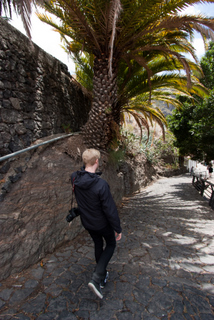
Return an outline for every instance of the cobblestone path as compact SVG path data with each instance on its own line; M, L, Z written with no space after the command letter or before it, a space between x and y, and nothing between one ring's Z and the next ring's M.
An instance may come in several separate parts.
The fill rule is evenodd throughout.
M48 256L43 260L43 266L37 264L21 274L9 278L0 284L0 320L12 319L27 320L31 319L46 320L71 320L75 319L106 320L114 319L121 320L141 319L146 320L214 320L214 212L191 185L191 178L188 174L176 177L168 178L162 178L131 197L124 199L120 212L123 229L123 238L118 244L114 255L109 265L110 279L103 291L104 296L103 300L98 300L89 290L87 285L94 268L93 246L90 239L85 231L65 247L58 249L55 253Z

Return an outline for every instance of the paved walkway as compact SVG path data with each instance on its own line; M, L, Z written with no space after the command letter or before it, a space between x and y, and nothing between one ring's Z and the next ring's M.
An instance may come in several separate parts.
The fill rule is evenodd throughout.
M92 242L85 231L67 246L48 256L43 261L44 266L36 265L15 277L10 278L0 284L0 320L12 319L27 320L31 319L46 320L71 320L75 319L82 320L88 319L93 320L129 320L133 319L154 320L160 319L165 320L214 320L214 212L191 185L191 179L189 175L169 178L162 178L135 195L124 200L120 213L123 229L123 237L109 265L110 279L104 290L104 300L99 300L89 291L87 284L94 268L93 249Z

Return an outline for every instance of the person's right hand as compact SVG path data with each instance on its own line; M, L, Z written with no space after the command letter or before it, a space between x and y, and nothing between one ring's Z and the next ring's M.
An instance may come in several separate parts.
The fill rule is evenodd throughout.
M122 237L122 233L119 233L119 234L115 232L116 240L117 241L119 241Z

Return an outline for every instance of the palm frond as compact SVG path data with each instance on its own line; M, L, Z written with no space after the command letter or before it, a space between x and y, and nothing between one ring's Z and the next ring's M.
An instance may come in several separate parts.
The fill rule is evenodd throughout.
M109 58L108 68L109 70L109 75L111 78L112 74L112 64L114 45L114 41L116 33L116 26L119 15L122 9L120 0L116 0L114 1L112 0L111 3L110 11L108 19L108 32L111 32L111 35L109 43L109 51L110 49Z
M91 59L91 55L87 54L83 55L75 54L73 57L73 61L75 62L76 70L76 80L82 84L87 90L90 95L92 96L93 84L93 59Z
M142 140L142 133L143 135L142 127L145 127L147 130L148 139L146 140L148 141L150 133L149 123L148 122L144 117L133 110L129 109L124 110L124 112L128 114L129 114L133 117L137 124L140 130L140 140Z
M36 2L37 1L27 0L1 0L0 3L0 16L2 15L3 9L6 16L12 18L12 6L16 14L21 16L21 19L25 30L29 38L31 38L31 32L30 34L31 25L31 21L32 7L33 3L35 6Z

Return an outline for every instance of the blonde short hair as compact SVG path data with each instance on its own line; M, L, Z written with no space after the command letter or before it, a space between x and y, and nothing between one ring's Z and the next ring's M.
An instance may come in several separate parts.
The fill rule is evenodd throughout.
M92 165L94 165L97 159L100 159L100 152L98 150L94 149L87 149L83 152L82 157L82 159L85 166Z

